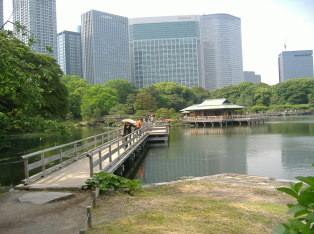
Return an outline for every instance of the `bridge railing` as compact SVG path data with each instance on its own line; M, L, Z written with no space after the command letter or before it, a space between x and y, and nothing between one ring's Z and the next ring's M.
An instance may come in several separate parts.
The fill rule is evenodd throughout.
M24 170L25 178L23 181L24 184L28 184L57 170L79 159L83 156L85 156L85 153L93 148L96 148L105 143L115 139L119 137L122 129L120 128L107 132L89 137L79 140L53 147L43 150L21 156L24 162Z
M89 158L90 166L90 176L92 177L95 172L101 171L114 172L117 166L117 161L121 160L126 155L132 151L135 150L139 143L141 143L148 135L151 128L147 127L142 128L137 130L127 135L114 140L107 143L101 146L96 149L88 151L85 155Z
M265 116L261 114L251 114L247 115L236 115L218 116L205 116L187 117L180 119L187 122L207 122L220 123L226 121L248 121L257 119L261 119L265 118Z

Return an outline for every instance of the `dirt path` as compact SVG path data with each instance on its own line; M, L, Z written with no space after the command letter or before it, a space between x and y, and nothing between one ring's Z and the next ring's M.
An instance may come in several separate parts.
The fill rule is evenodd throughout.
M41 205L37 205L30 202L21 202L17 199L30 191L20 191L16 190L14 191L5 193L0 199L0 233L13 234L44 234L57 233L68 234L79 233L79 230L83 228L84 221L86 218L86 206L90 204L90 192L73 192L75 195L64 200L56 201Z

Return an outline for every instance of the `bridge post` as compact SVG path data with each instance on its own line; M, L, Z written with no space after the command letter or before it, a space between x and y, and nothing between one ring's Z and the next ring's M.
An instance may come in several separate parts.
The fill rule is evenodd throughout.
M111 145L109 147L109 162L112 162L112 158Z
M93 175L93 159L91 154L90 156L90 152L89 154L88 152L86 156L89 158L90 170L90 177L94 176Z
M44 177L45 175L45 166L44 153L42 153L41 156L42 170Z
M23 183L28 184L29 177L28 162L28 158L24 158L24 168L25 178L25 182Z
M102 161L101 150L99 150L99 168L101 172L102 170Z

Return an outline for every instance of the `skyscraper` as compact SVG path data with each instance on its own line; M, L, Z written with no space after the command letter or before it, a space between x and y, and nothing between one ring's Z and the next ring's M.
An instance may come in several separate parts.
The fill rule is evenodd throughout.
M132 76L137 88L141 88L147 86L160 82L167 82L171 81L183 85L192 87L201 85L201 69L199 20L199 16L170 16L168 17L162 17L140 18L130 19L130 42L132 62Z
M256 83L260 83L261 81L261 75L255 74L255 72L253 71L243 71L244 75L244 81L247 82Z
M37 43L32 46L32 50L38 53L50 54L57 59L57 51L56 12L56 0L13 0L13 17L14 21L19 21L20 24L26 27L27 33L25 36L20 33L19 38L26 43L27 43L32 34L34 35L34 39ZM51 54L47 50L47 46L51 47L53 51Z
M86 79L89 84L102 84L111 79L124 79L131 82L130 60L129 51L128 18L111 14L93 10L83 13L81 19L81 24L82 28L81 32L82 50L83 74L84 79Z
M78 32L64 31L60 33L59 33L57 38L58 46L58 62L63 72L68 75L76 75L82 78L83 76L82 71L82 67L81 44L81 34Z
M130 19L130 41L132 64L132 76L136 86L139 88L163 81L172 81L187 86L201 86L208 90L214 90L227 85L233 85L238 84L244 81L243 74L242 48L241 29L241 19L227 14L198 15L140 18Z
M201 33L201 43L203 59L204 88L208 90L214 90L227 85L233 85L238 84L244 81L243 74L242 44L241 33L241 20L234 16L226 14L211 14L209 15L202 15L200 23Z
M303 50L299 51L285 51L279 54L278 60L279 72L279 82L282 82L288 79L299 78L312 78L314 77L313 72L313 51L311 50Z
M1 27L3 31L2 25L3 26L4 21L3 18L3 0L0 0L0 28L1 30Z

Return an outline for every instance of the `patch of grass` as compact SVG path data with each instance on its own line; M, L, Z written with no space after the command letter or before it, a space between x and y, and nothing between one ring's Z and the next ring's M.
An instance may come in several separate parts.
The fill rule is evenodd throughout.
M215 188L215 192L219 194L218 187L209 182L200 182L196 181L192 182L175 184L145 189L137 193L132 197L120 195L115 196L103 201L95 211L96 223L95 227L92 231L96 233L199 233L236 233L272 233L272 228L283 219L287 209L285 204L281 204L265 202L239 201L238 200L222 199L215 200L212 193L210 194L211 189ZM231 188L234 193L234 188L223 186L224 194Z

